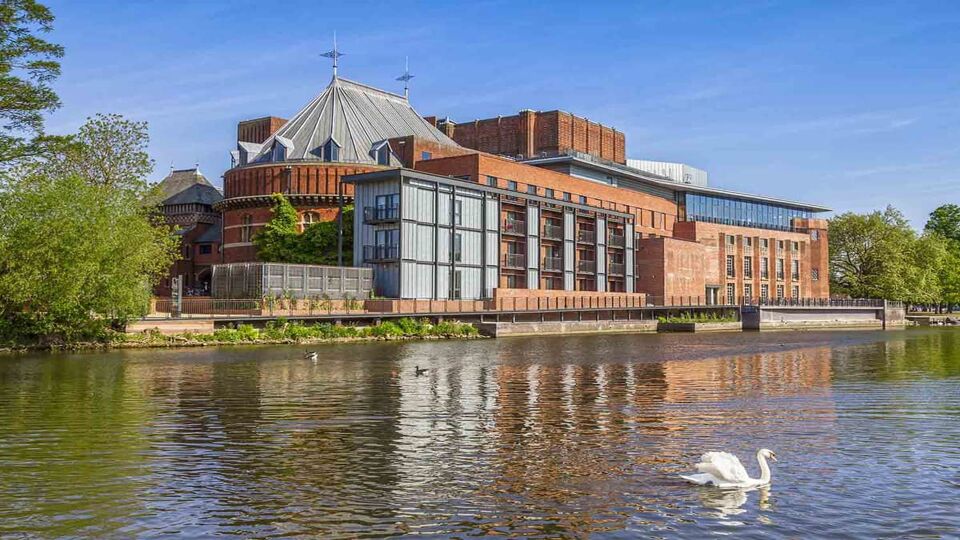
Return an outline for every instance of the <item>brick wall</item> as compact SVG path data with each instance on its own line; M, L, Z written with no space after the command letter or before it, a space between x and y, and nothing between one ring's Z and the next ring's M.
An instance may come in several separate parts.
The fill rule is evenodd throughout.
M460 124L442 123L443 130L462 146L488 153L513 156L522 155L527 157L567 150L575 150L620 163L625 163L625 135L614 129L562 111L541 112L529 110L524 110L516 115L476 120ZM437 126L436 117L426 117L427 121Z
M270 116L251 120L242 121L238 123L237 132L237 142L251 142L259 144L263 142L283 126L287 120L282 118Z

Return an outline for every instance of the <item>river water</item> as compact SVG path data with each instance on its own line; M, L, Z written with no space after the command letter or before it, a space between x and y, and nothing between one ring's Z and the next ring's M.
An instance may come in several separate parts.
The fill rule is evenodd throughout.
M822 332L512 338L496 340L356 344L318 347L319 361L307 361L298 347L243 347L0 357L0 537L370 537L428 534L440 537L702 537L720 535L787 537L953 536L960 534L960 330L950 328L893 332ZM678 479L707 450L736 452L753 476L758 474L754 453L762 446L778 453L770 489L742 492L692 486Z

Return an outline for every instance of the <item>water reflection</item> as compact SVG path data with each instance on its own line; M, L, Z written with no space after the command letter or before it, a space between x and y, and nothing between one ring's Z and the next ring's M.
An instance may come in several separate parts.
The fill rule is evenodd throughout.
M958 491L958 440L960 333L944 330L901 333L823 333L704 336L624 336L328 346L317 363L304 360L299 348L247 348L6 358L0 361L0 534L246 536L315 535L347 537L432 533L442 535L699 535L732 525L765 534L815 535L846 527L869 537L884 531L941 531L959 525L950 508ZM776 506L769 490L734 492L692 487L677 478L706 450L721 450L751 457L760 446L774 449L782 459L773 472ZM430 368L425 376L414 376L414 365ZM744 463L756 475L756 462Z

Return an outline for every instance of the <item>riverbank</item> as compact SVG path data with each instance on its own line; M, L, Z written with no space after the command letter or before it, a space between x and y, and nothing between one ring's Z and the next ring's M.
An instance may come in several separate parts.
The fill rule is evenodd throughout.
M170 335L150 330L132 334L114 333L102 341L92 342L17 344L0 348L0 353L39 351L63 351L187 347L208 347L242 345L312 345L385 341L435 340L452 339L477 339L484 338L473 325L456 321L445 321L434 324L426 320L402 319L366 326L357 326L320 323L310 325L278 319L261 328L246 324L216 329L211 333L184 332Z

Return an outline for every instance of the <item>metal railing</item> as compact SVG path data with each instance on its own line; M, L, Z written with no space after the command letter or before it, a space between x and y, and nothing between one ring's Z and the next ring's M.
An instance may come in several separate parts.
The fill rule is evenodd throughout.
M548 224L543 226L542 234L545 239L558 240L563 238L563 226L551 225Z
M562 257L544 257L542 261L542 269L546 271L556 271L558 272L563 270Z
M608 273L612 275L620 276L624 275L625 268L624 263L620 263L610 262L608 265Z
M391 261L399 259L399 245L363 245L363 260L366 262Z
M577 230L577 241L584 243L590 243L592 244L596 242L596 232L593 230L583 229Z
M525 268L526 262L526 258L525 254L519 253L508 253L503 255L503 267L508 268L517 269L521 269Z
M706 296L656 296L628 293L599 293L566 296L522 297L442 300L388 299L371 299L355 298L333 299L319 297L295 299L290 298L218 299L207 297L183 297L178 304L170 298L153 298L147 319L198 318L236 318L375 316L389 314L398 316L443 313L491 313L517 311L529 311L644 308L712 308L737 309L745 307L795 307L904 308L903 302L872 299L833 299L793 298L767 299L738 297L731 300L720 294L712 303Z
M596 269L596 260L579 260L577 267L579 272L586 273L595 273Z
M508 217L503 220L503 232L506 233L525 235L526 233L526 221Z
M399 205L391 205L393 206L379 207L365 207L363 211L364 219L365 223L375 223L380 222L395 221L399 219Z

